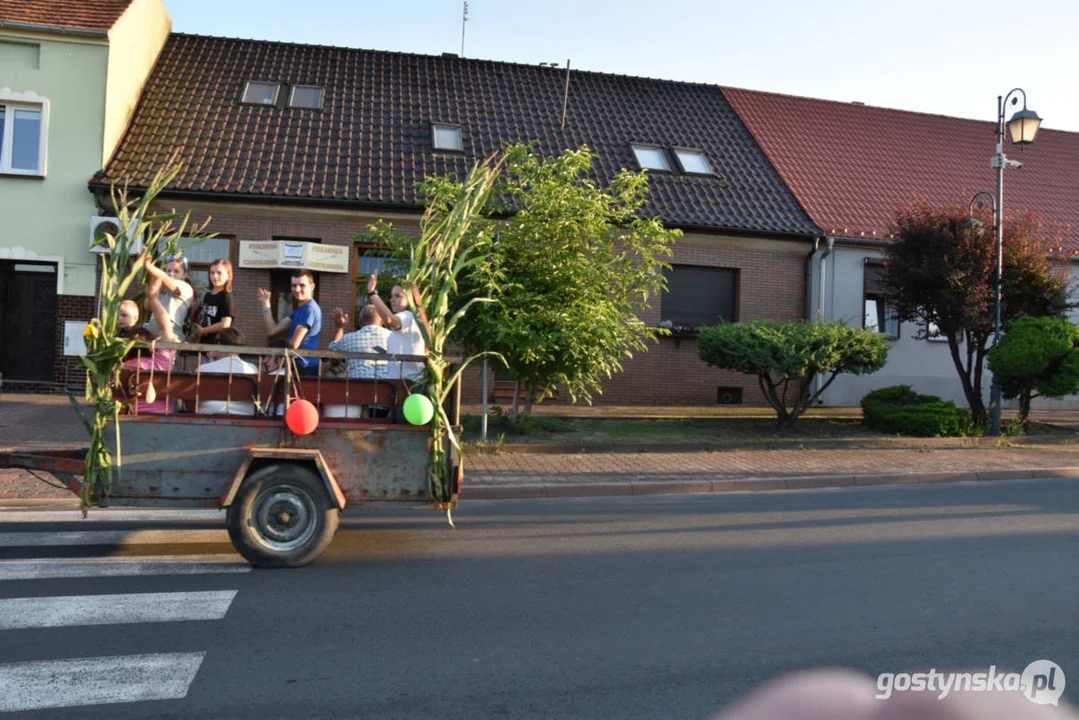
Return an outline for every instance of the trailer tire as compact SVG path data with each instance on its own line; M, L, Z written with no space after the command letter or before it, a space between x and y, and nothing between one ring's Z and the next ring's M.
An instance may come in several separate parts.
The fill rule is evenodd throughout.
M320 477L310 468L299 464L282 463L264 466L245 478L235 499L227 510L227 530L233 545L239 554L254 566L264 568L288 568L306 565L319 556L331 542L339 523L339 509L331 503Z

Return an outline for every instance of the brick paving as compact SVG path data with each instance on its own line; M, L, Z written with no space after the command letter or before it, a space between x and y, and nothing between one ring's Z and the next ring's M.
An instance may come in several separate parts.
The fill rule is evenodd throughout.
M906 447L867 449L807 449L629 453L499 454L471 454L467 459L465 497L508 497L514 489L524 496L607 494L670 491L693 492L723 489L826 486L957 479L986 479L1029 476L1034 474L1079 475L1079 444L1041 444L1027 446L948 448ZM86 434L65 396L4 395L0 399L0 451L81 448L86 442ZM70 499L70 493L46 474L0 469L0 500L31 500ZM1073 426L1076 422L1075 413L1045 413L1039 419ZM610 410L598 410L597 416L611 417Z

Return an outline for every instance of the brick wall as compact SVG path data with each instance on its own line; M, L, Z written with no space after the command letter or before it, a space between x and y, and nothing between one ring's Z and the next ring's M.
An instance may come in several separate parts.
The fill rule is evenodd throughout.
M85 370L77 356L64 356L63 351L63 334L65 321L78 321L83 323L94 317L96 310L96 297L86 296L59 295L57 299L57 314L54 347L55 356L53 382L58 385L81 390L85 387Z
M672 264L733 268L739 271L737 298L737 320L746 322L767 318L783 320L804 318L805 309L805 259L810 247L808 242L782 241L687 234L675 247ZM743 387L744 404L760 405L765 403L754 377L709 367L699 359L696 340L690 339L661 338L657 344L650 344L648 351L625 361L624 372L602 381L603 393L592 398L594 403L612 405L714 405L717 401L717 386ZM482 373L478 369L466 371L462 400L467 403L479 403L482 395ZM649 325L657 325L660 319L661 303L653 301L653 308L641 316Z

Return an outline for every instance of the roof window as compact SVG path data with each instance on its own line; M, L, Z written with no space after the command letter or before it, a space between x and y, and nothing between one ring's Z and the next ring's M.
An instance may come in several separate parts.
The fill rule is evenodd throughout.
M323 97L323 89L316 86L296 85L292 87L289 103L290 107L314 109L321 109Z
M699 150L678 148L674 148L674 153L680 165L683 172L689 174L706 174L711 175L713 172L703 152Z
M456 126L439 124L433 124L433 143L435 149L440 150L463 151L460 128Z
M631 145L639 165L642 169L648 169L669 172L671 169L667 159L666 154L662 148L654 146L638 145Z
M266 82L248 81L245 87L241 102L244 104L267 105L276 105L279 88L279 84Z

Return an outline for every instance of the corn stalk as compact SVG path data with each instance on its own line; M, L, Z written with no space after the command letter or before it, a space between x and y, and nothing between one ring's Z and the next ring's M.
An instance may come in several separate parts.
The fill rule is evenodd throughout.
M100 255L101 269L99 307L97 316L90 320L83 332L87 352L79 358L86 371L85 401L92 401L94 411L88 416L72 394L68 395L90 438L80 498L80 507L84 516L89 506L108 496L112 486L114 466L119 473L122 462L118 416L125 405L115 398L114 392L124 358L137 345L146 345L117 336L119 307L133 287L141 287L146 259L158 262L176 251L180 237L198 235L204 226L187 230L189 218L178 214L152 214L150 207L155 198L179 173L181 165L173 164L156 174L146 191L140 198L130 198L126 190L113 185L110 189L112 203L117 212L118 234L104 233L95 238L94 246L108 248L108 252ZM108 422L114 425L116 454L114 458L105 439ZM136 245L140 237L144 240L141 249Z
M436 411L431 423L432 456L429 471L429 490L432 498L443 508L452 527L452 467L447 442L456 450L462 470L464 461L461 445L443 405L464 368L482 354L470 356L448 378L449 364L445 357L445 346L456 325L473 305L494 301L489 297L474 297L451 313L451 302L458 290L458 278L483 260L491 238L485 233L470 233L470 228L481 216L481 212L491 193L501 164L490 159L476 164L462 184L454 188L455 196L448 198L436 198L430 203L421 222L421 236L411 244L408 281L414 284L427 315L427 327L419 323L428 353L424 382L425 391Z

